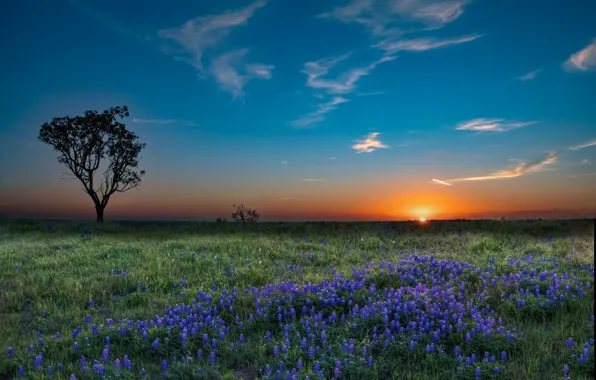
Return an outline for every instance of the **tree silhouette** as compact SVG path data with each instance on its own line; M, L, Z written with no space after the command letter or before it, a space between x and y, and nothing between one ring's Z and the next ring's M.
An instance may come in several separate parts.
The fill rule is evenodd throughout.
M104 218L104 210L111 196L116 192L125 192L138 186L145 171L138 172L132 169L137 167L139 154L146 144L137 142L138 136L125 128L125 125L117 120L129 116L128 108L124 106L117 106L99 113L90 109L82 116L53 118L51 122L43 124L40 129L38 139L50 145L59 153L58 162L64 164L83 185L83 189L92 199L96 210L97 222L102 225ZM101 162L107 159L107 165L102 178L95 178ZM96 184L100 185L96 191Z

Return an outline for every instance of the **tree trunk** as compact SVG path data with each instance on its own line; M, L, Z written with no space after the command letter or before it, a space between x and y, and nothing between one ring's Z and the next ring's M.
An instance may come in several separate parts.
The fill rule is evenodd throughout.
M99 225L103 224L104 220L104 209L105 207L100 206L96 206L96 216L97 216L96 220Z

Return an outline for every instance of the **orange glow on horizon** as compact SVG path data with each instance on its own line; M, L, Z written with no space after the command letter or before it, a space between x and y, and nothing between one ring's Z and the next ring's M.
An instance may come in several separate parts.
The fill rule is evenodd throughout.
M424 217L420 217L419 220L421 223L424 223L428 220Z

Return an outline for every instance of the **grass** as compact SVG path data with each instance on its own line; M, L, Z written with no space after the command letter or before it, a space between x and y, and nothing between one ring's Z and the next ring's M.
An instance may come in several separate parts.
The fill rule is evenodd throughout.
M593 379L594 297L593 285L594 223L589 220L568 221L433 221L423 225L405 222L377 223L259 223L248 230L232 223L106 223L99 232L93 224L61 221L0 221L0 343L0 379L17 377L20 365L27 379L101 378L141 378L141 368L150 379L244 379L265 378L268 364L273 379L283 359L282 379L295 368L295 379L333 378L356 379L472 379L477 377L489 379ZM556 272L559 284L552 302L544 303ZM110 341L107 362L102 361L107 336ZM490 337L484 336L483 324L493 324ZM326 321L325 342L321 341L321 322ZM403 332L391 322L398 313ZM132 370L126 370L124 355L132 361ZM80 362L81 355L87 359L85 372ZM565 343L570 337L576 344L570 348ZM215 353L215 363L210 363L209 353ZM197 349L203 350L203 358L197 358ZM501 361L501 352L505 351L508 359ZM457 331L456 318L464 326ZM309 347L317 348L310 358ZM542 297L534 296L538 286ZM543 280L538 273L547 271Z

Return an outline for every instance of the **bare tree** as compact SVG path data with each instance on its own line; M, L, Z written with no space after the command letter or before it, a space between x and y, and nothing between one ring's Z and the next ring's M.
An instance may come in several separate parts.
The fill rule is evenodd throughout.
M106 110L101 113L91 110L85 112L84 116L66 117L55 117L52 121L41 126L38 139L50 145L59 153L58 162L64 164L83 185L83 191L89 195L93 201L96 210L97 222L102 225L104 218L104 210L111 196L116 192L125 192L138 186L145 171L138 172L134 170L138 165L138 155L147 144L137 142L138 136L125 128L125 125L117 120L129 116L128 108L124 106L117 106ZM100 167L100 162L105 159L108 163L102 178L96 179L96 173Z

